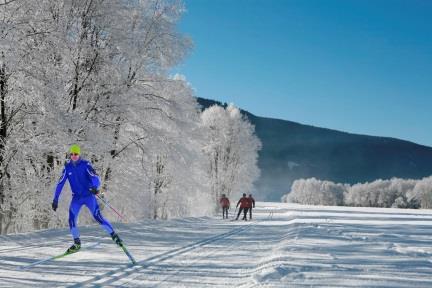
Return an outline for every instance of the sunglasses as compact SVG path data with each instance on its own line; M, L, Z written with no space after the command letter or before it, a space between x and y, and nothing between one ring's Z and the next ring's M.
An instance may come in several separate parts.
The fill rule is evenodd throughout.
M70 156L79 156L79 154L77 153L70 153Z

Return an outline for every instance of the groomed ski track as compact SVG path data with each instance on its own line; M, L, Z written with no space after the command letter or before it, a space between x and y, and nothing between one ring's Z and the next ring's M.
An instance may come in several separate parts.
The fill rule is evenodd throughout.
M416 210L305 206L277 203L257 203L253 221L232 221L215 218L188 218L165 221L148 220L128 225L116 224L117 230L124 239L130 251L138 261L138 265L131 266L123 252L96 226L81 228L82 240L88 242L102 242L98 247L21 271L19 267L53 255L64 250L71 243L67 229L50 230L9 236L0 236L0 287L222 287L432 287L432 210Z

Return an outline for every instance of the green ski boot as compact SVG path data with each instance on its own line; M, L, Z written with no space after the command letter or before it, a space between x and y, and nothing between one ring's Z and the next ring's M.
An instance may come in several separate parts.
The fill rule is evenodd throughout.
M75 238L74 240L74 244L69 248L67 250L65 254L70 254L75 253L79 251L81 247L81 243L79 238Z

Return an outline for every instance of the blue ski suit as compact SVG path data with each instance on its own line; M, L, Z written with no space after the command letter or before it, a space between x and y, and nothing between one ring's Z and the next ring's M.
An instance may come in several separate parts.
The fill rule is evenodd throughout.
M81 237L77 225L77 221L80 209L83 205L87 206L96 221L111 235L114 231L112 226L101 214L100 209L94 194L89 191L93 188L99 189L100 185L100 179L91 165L90 162L80 158L78 161L74 162L69 160L65 165L61 176L57 184L53 202L57 203L66 180L68 180L72 191L72 199L69 210L69 225L71 233L74 239Z

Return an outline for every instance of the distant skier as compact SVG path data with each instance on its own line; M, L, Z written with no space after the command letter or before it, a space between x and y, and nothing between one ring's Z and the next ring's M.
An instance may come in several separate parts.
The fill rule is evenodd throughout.
M219 201L222 208L223 215L223 219L228 219L228 211L230 207L230 202L228 198L227 198L225 194L222 194L222 196Z
M236 209L240 204L240 208L238 214L236 218L237 221L242 211L244 212L244 216L243 216L242 220L247 220L247 215L249 204L249 199L247 198L245 193L243 193L243 197L239 200L236 206Z
M249 217L251 221L252 219L252 208L255 208L255 201L253 197L252 198L252 194L249 194L249 198L248 196L249 202Z
M80 158L80 148L77 144L70 147L70 160L67 161L64 166L61 178L57 184L52 204L52 208L55 212L58 207L58 201L66 180L68 180L72 191L72 200L69 209L69 227L74 240L74 244L65 253L71 253L79 251L81 247L80 234L77 225L77 221L80 209L84 204L89 209L95 219L111 236L113 240L117 245L122 246L122 241L115 232L112 226L101 214L100 209L95 196L99 193L100 183L100 179L89 162Z

